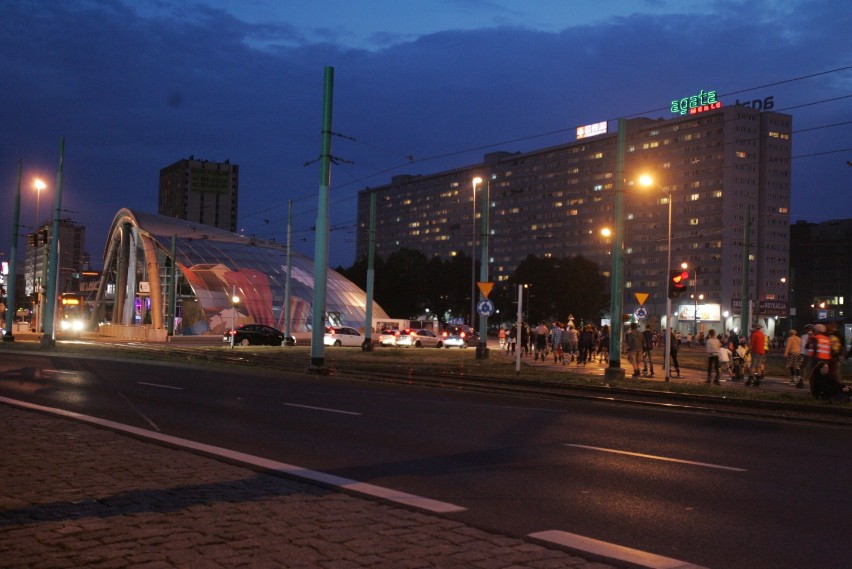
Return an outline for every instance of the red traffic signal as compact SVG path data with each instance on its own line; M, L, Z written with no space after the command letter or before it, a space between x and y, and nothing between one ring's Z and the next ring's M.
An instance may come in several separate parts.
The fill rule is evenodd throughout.
M675 298L679 296L688 289L686 283L689 277L689 272L685 270L671 270L670 274L668 292L668 298Z

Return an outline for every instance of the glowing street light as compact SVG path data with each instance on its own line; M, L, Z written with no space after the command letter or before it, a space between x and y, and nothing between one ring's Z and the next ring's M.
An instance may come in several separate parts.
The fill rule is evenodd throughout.
M231 299L232 305L232 325L230 333L230 346L233 350L235 344L236 326L236 317L237 307L240 302L240 297L236 294L235 285L232 285L232 295Z

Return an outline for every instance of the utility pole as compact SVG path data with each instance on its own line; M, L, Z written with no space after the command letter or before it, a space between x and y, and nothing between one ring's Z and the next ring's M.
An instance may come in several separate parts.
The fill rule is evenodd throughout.
M330 172L331 156L331 140L334 67L324 67L324 93L322 127L322 147L320 159L320 181L317 217L315 228L314 286L312 314L311 357L309 372L323 374L327 373L324 364L324 341L326 317L325 313L326 307L328 264Z

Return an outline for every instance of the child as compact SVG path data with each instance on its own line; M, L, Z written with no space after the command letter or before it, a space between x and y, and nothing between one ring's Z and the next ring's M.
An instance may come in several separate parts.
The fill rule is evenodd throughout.
M730 350L727 345L723 344L719 349L718 353L719 357L719 362L720 370L724 373L729 377L733 377L733 371L731 365L731 360L732 354Z

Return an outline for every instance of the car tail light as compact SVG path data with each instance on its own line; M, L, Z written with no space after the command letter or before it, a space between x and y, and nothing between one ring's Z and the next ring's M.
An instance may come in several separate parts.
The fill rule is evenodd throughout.
M463 330L460 334L461 339L466 337L466 334Z

